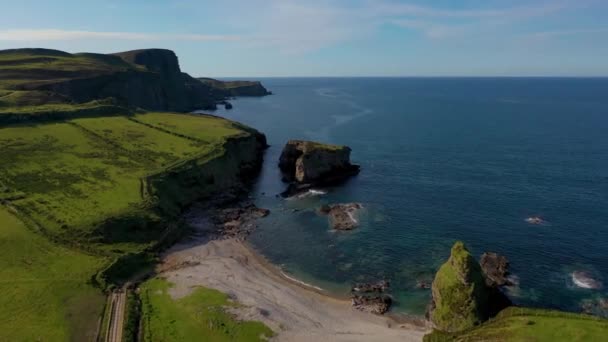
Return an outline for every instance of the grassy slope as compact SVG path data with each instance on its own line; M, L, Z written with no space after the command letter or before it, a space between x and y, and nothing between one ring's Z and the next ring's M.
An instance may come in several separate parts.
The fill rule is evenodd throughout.
M567 341L604 341L608 335L608 320L585 315L538 309L522 308L509 308L504 310L496 317L478 327L456 334L447 334L436 331L424 337L426 342L460 341L496 341L503 342L536 341L540 342Z
M233 307L238 305L229 301L227 295L211 289L199 288L188 296L174 301L167 292L171 285L163 279L152 279L141 286L142 312L143 331L144 341L197 341L204 337L205 341L216 342L227 341L262 341L267 340L261 336L269 337L273 335L272 331L261 322L238 321L225 311L225 307Z
M104 299L99 290L88 284L95 274L117 257L127 253L141 251L159 238L159 232L145 230L145 222L137 221L119 227L118 234L124 234L114 241L100 241L96 227L101 222L125 216L154 215L154 202L142 190L142 177L159 172L183 160L217 154L226 138L248 134L232 122L212 117L159 113L139 114L136 119L148 122L143 124L126 117L87 118L55 123L0 127L0 247L4 253L0 263L0 286L3 291L0 301L0 340L35 340L39 337L46 341L87 340L86 335L94 332ZM143 229L141 240L125 235L121 228ZM17 208L21 221L7 212L8 208ZM77 250L85 250L97 256L86 255ZM157 124L164 128L153 128Z
M180 132L180 136L141 124L124 117L78 119L70 122L31 126L17 126L0 128L0 148L3 152L0 158L0 182L8 188L7 193L23 193L24 197L13 200L12 204L47 230L49 234L62 238L86 240L94 225L103 220L147 208L148 200L141 191L142 183L141 178L153 172L161 172L163 168L179 160L213 153L220 149L225 137L244 134L225 120L209 117L157 113L153 114L138 115L137 119L164 126Z
M2 255L0 264L0 341L65 341L71 337L75 340L86 340L87 333L94 332L96 322L105 299L99 290L87 284L93 273L107 261L102 258L82 254L54 244L30 230L20 221L4 208L0 206L0 248Z
M101 114L108 114L112 111L118 111L119 107L100 99L80 104L73 103L67 97L47 91L27 90L30 86L114 73L120 71L135 70L144 71L141 67L128 63L117 56L87 53L81 54L70 54L60 51L44 49L22 49L18 50L6 50L0 51L0 123L19 121L28 116L35 117L49 117L61 114L63 117L92 115L90 113Z

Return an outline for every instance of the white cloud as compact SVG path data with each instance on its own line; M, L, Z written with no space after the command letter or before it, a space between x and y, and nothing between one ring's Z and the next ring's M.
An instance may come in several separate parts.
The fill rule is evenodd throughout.
M74 40L97 39L126 40L153 41L170 40L193 41L232 41L239 40L240 36L224 35L183 34L159 34L147 33L125 32L104 32L71 30L47 29L10 29L8 30L0 30L0 41L59 41Z
M561 36L566 36L584 34L599 34L608 33L608 28L584 28L580 29L559 30L549 31L537 32L529 34L528 37L534 39L544 39L556 37Z
M179 34L124 32L107 32L49 29L24 29L0 30L0 41L47 41L94 40L177 41L209 42L218 41L237 41L244 47L263 47L289 54L300 54L345 42L351 42L370 37L383 25L393 25L419 32L429 39L439 39L469 37L475 34L486 34L500 25L513 25L518 21L533 17L539 18L577 6L585 6L589 0L562 0L535 2L527 5L497 8L457 9L423 6L389 0L365 0L347 3L330 0L309 0L305 2L293 0L225 0L221 6L214 7L215 16L222 18L222 24L232 32L239 32L234 35L211 35L187 33ZM196 0L177 3L190 12L209 10ZM537 35L549 36L549 32ZM234 7L242 10L234 12Z

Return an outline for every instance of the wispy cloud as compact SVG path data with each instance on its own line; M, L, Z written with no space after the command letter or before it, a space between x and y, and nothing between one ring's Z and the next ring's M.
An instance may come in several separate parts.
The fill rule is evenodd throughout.
M541 3L523 6L491 9L445 9L393 2L385 2L375 3L373 6L375 12L384 15L399 15L423 17L448 18L465 18L472 19L503 18L507 17L512 18L519 18L543 15L558 11L568 7L574 2L570 1L550 1L552 2Z
M10 29L8 30L0 30L0 41L61 41L72 40L95 39L126 40L151 41L173 40L188 41L236 41L242 37L231 35L215 35L193 34L159 34L147 33L125 32L105 32L91 31L71 30L49 29Z
M365 39L376 34L382 26L391 25L411 30L433 40L454 39L487 33L500 25L509 27L520 21L532 18L541 18L570 9L586 6L595 0L546 0L532 1L522 6L500 7L454 8L425 6L393 0L362 0L358 2L347 2L328 0L310 0L306 2L291 0L225 0L225 4L215 9L216 15L222 18L222 24L237 34L161 33L116 32L50 29L10 29L0 30L0 41L35 41L108 40L156 41L231 42L237 41L244 47L265 47L289 54L299 54L317 50L344 42L350 42ZM537 38L598 32L593 30L580 30L541 32L534 34ZM193 0L177 3L189 11L206 11L205 7ZM237 6L241 11L233 11Z
M608 33L608 27L604 28L585 28L577 29L561 30L545 31L528 34L528 38L537 39L545 39L562 36L567 36L578 35L585 34L583 35L592 34L603 34Z

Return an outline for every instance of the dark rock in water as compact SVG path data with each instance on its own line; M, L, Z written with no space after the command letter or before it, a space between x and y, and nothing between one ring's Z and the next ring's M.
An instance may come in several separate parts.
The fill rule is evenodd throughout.
M540 217L536 216L532 216L525 219L526 222L533 225L542 225L546 223L546 221Z
M599 298L586 299L581 302L581 308L583 313L608 318L608 299L599 297Z
M390 283L386 280L382 280L377 282L371 283L359 283L354 285L351 290L353 292L363 293L378 292L384 292L390 287Z
M225 109L229 110L233 108L233 105L229 102L225 101L227 102L224 102L224 105Z
M358 310L375 314L381 315L387 312L392 304L392 298L387 295L369 296L355 295L351 297L353 307Z
M326 215L330 213L331 209L332 209L330 205L324 204L318 210L319 213L322 214Z
M506 257L498 254L490 252L485 252L481 257L480 261L480 265L486 277L486 284L491 287L495 287L509 285L508 274L509 276L509 262Z
M270 214L270 210L269 209L261 208L256 208L253 213L259 217L265 217L269 215Z
M600 289L604 286L600 281L596 280L591 273L584 271L574 271L571 276L573 281L576 286L587 289Z
M351 149L346 146L329 145L310 141L292 140L287 143L282 152L279 162L279 167L283 174L284 181L292 182L294 186L287 190L292 194L309 189L314 186L326 186L335 184L345 179L358 173L361 168L357 165L350 164L350 155Z
M322 206L318 211L323 214L328 215L331 227L337 230L351 230L357 227L359 224L357 212L362 208L362 205L358 203L351 203L347 204L337 204L326 206Z
M417 280L416 284L416 288L421 289L431 289L432 283L424 280Z

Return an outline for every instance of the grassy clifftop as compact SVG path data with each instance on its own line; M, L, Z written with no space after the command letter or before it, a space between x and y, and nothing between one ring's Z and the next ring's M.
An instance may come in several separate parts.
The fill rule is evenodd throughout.
M77 104L110 98L117 104L128 107L137 107L149 110L164 110L187 111L214 107L216 102L225 98L223 91L198 81L187 74L181 72L177 57L172 51L160 49L137 50L108 55L91 53L72 54L55 50L41 49L0 50L0 112L4 107L61 104Z
M252 170L259 164L265 141L263 135L252 129L218 117L167 113L142 113L137 115L84 118L40 124L19 124L0 127L0 228L0 245L6 258L1 261L0 284L5 296L0 297L0 339L61 341L71 339L81 341L92 340L104 301L100 289L129 276L134 264L145 262L145 252L163 242L178 236L182 231L178 215L194 200L203 199L238 184L245 171Z
M504 310L492 319L480 326L457 333L446 333L435 331L424 338L424 342L473 341L519 342L530 341L546 342L563 341L573 342L580 341L605 341L608 331L608 321L597 317L549 310L511 307Z

